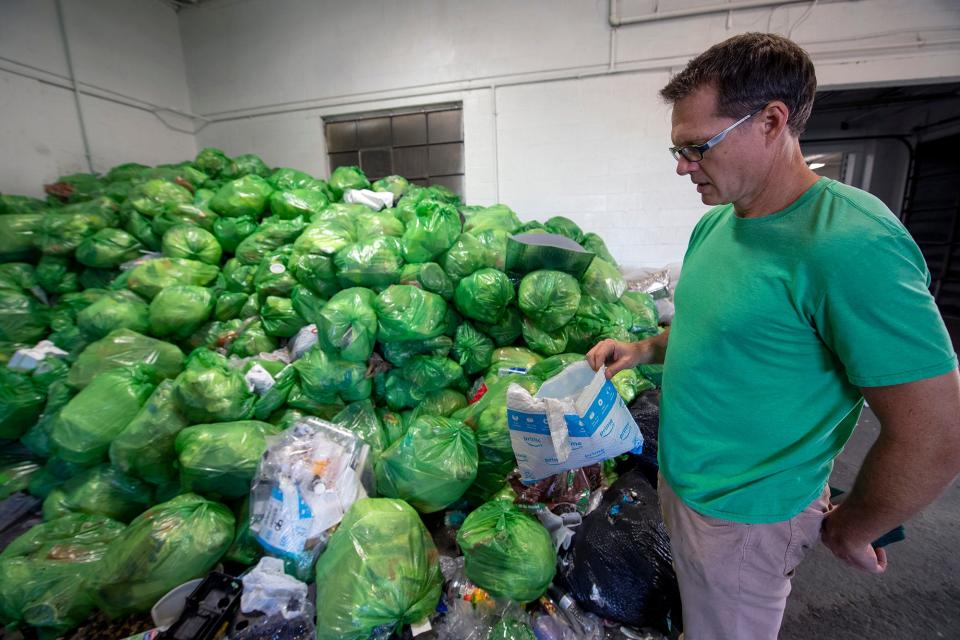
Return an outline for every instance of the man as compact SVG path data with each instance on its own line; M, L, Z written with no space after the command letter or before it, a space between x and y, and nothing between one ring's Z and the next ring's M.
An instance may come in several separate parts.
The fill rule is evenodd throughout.
M887 557L869 543L931 503L960 471L960 377L948 335L927 287L930 278L920 251L895 216L874 196L811 172L804 161L798 140L811 111L816 85L812 62L794 42L771 34L745 34L720 43L691 61L660 93L673 106L671 134L678 175L689 177L710 209L693 230L675 296L676 313L671 329L652 339L632 344L603 340L587 354L594 369L606 363L608 376L639 363L664 362L659 443L661 509L671 538L682 600L685 640L776 638L794 570L818 538L842 561L867 572L884 572ZM834 461L858 420L865 397L881 422L881 432L845 501L831 509L826 483Z

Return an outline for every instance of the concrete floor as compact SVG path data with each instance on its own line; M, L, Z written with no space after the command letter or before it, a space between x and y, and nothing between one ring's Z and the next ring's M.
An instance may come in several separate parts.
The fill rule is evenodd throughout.
M879 576L868 575L842 565L821 545L814 550L797 571L780 634L780 640L885 640L947 638L960 639L960 486L954 484L940 499L906 524L906 539L887 547L889 563L887 571ZM830 484L838 488L849 489L864 457L879 433L879 425L873 413L866 408L855 433L836 463Z

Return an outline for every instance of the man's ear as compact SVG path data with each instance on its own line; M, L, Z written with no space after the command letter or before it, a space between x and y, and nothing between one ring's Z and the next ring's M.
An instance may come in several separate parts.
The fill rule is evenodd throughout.
M789 134L788 120L790 113L786 104L779 100L773 100L767 104L757 116L760 120L763 130L763 134L768 142L773 142L779 139L783 134Z

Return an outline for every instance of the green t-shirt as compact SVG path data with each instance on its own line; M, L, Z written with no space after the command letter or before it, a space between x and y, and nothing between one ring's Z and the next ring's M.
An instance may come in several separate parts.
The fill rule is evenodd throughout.
M937 307L928 290L929 277L924 258L904 227L881 201L867 193L823 177L788 208L764 217L747 219L736 216L731 204L713 208L699 221L691 237L675 294L675 310L663 373L659 459L662 473L675 492L695 510L710 516L746 523L776 522L794 517L823 490L835 458L851 435L864 402L858 388L906 383L943 374L957 367L957 359Z

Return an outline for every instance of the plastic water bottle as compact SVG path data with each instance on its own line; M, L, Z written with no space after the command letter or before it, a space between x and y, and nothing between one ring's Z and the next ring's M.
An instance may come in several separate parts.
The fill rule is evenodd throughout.
M556 602L558 606L578 628L577 631L583 636L584 640L600 640L602 637L600 626L593 616L582 611L571 596L562 592L554 587L550 587L549 592L552 599Z

